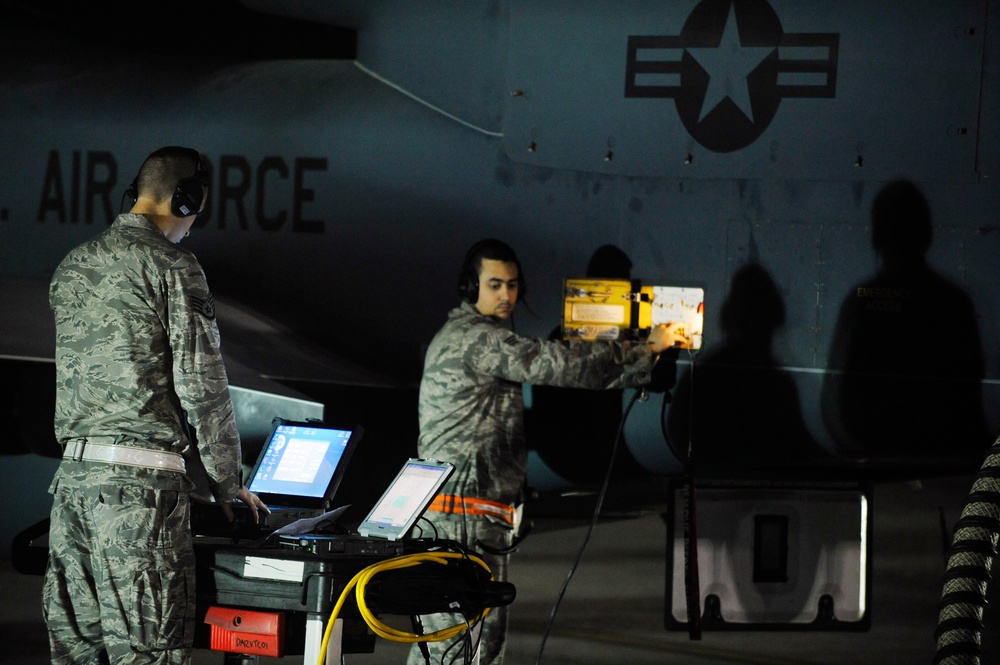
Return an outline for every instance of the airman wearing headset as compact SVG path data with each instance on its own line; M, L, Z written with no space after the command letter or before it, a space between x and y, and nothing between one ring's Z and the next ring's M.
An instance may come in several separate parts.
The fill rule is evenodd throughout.
M419 394L419 455L455 463L456 470L426 514L440 538L457 541L481 555L498 581L506 581L508 558L518 520L517 505L526 480L526 446L524 437L522 383L593 389L633 388L649 384L655 357L675 343L683 342L675 324L655 327L646 343L551 341L520 336L505 325L526 290L524 274L514 251L500 240L488 239L475 243L468 251L459 278L460 306L450 311L447 321L428 346ZM483 622L479 664L498 665L502 660L507 621L506 607L494 608ZM422 645L413 646L408 664L439 663L448 643L432 641L426 654ZM429 615L424 618L425 634L454 625L460 618L447 615Z
M231 520L231 500L241 498L254 513L267 507L241 484L241 447L222 359L213 299L200 264L191 252L179 246L207 201L209 180L196 150L171 146L153 152L143 163L128 193L135 201L129 213L120 214L106 231L70 251L55 271L50 287L50 303L55 313L57 378L55 432L65 451L49 490L53 494L48 565L43 591L43 609L49 634L52 662L59 665L110 662L182 665L191 653L195 616L195 564L190 523L190 492L195 488L185 469L185 455L196 445L216 499ZM197 443L188 436L185 420L197 431Z

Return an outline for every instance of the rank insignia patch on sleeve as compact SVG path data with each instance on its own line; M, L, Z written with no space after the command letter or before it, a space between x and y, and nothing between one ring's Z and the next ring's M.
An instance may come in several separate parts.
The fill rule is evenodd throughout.
M209 319L214 319L215 317L214 297L210 294L207 299L205 299L195 296L191 296L191 303L192 307L195 311Z

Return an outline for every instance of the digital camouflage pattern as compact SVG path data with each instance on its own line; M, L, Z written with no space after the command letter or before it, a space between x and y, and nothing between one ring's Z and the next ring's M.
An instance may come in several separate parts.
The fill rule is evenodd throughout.
M419 394L419 455L453 463L457 469L441 493L488 499L514 505L525 481L527 452L524 436L522 383L573 388L608 389L636 387L650 382L653 357L646 344L630 346L609 342L557 341L541 340L518 335L491 318L479 314L472 305L465 303L450 312L447 323L432 340L427 352Z
M108 483L95 483L92 476L113 466L98 462L79 462L62 476L55 486L50 533L50 560L43 591L43 612L49 629L52 664L92 663L182 665L193 641L195 610L195 564L189 522L189 500L187 492L146 487L146 479L111 478Z
M645 343L631 346L613 342L551 341L520 336L502 325L498 320L480 314L471 303L464 303L450 312L446 324L433 339L427 351L419 395L419 456L453 463L457 468L441 493L490 500L515 505L526 480L527 449L524 435L522 383L589 389L613 389L637 387L650 382L654 357ZM463 516L429 512L424 515L433 523L440 537L454 539L479 552L477 540L501 548L511 542L511 525L491 516ZM492 612L486 617L480 665L498 665L502 659L507 614L505 610ZM507 556L483 555L498 581L506 581ZM441 663L447 643L430 643L431 663ZM410 665L424 662L416 646L410 652ZM432 626L449 625L446 617L426 617Z
M193 445L184 430L184 412L197 433L198 451L217 499L231 501L240 489L241 449L222 358L213 301L201 266L191 252L167 240L156 225L143 215L120 214L109 229L71 251L57 268L50 286L50 303L55 313L57 388L55 430L61 444L80 437L163 452L184 453ZM195 565L190 530L188 493L195 485L181 472L63 458L50 488L53 498L49 562L43 596L54 664L107 662L100 654L106 650L112 664L178 664L188 657L193 635Z
M55 313L57 386L55 425L57 439L64 442L77 437L116 436L121 444L184 454L190 444L183 428L182 409L197 433L199 453L209 477L218 483L216 498L233 500L240 486L240 445L222 356L213 299L201 267L193 253L167 240L151 220L136 214L121 214L108 230L71 251L57 268L50 287L50 303Z

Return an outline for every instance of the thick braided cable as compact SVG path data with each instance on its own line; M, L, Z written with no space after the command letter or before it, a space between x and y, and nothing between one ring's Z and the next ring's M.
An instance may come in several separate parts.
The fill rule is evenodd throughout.
M998 536L1000 536L1000 437L989 451L973 484L954 532L948 553L936 632L937 650L934 660L935 665L980 665L984 610L993 562L997 555Z

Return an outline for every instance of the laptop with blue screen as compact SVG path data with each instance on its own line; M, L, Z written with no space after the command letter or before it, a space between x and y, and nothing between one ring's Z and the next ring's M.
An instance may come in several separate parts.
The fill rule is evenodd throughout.
M349 461L363 434L363 428L358 425L350 425L308 421L302 422L288 422L277 419L246 482L247 488L265 502L271 511L262 525L271 529L279 528L296 520L321 514L330 509L332 500L345 474Z

